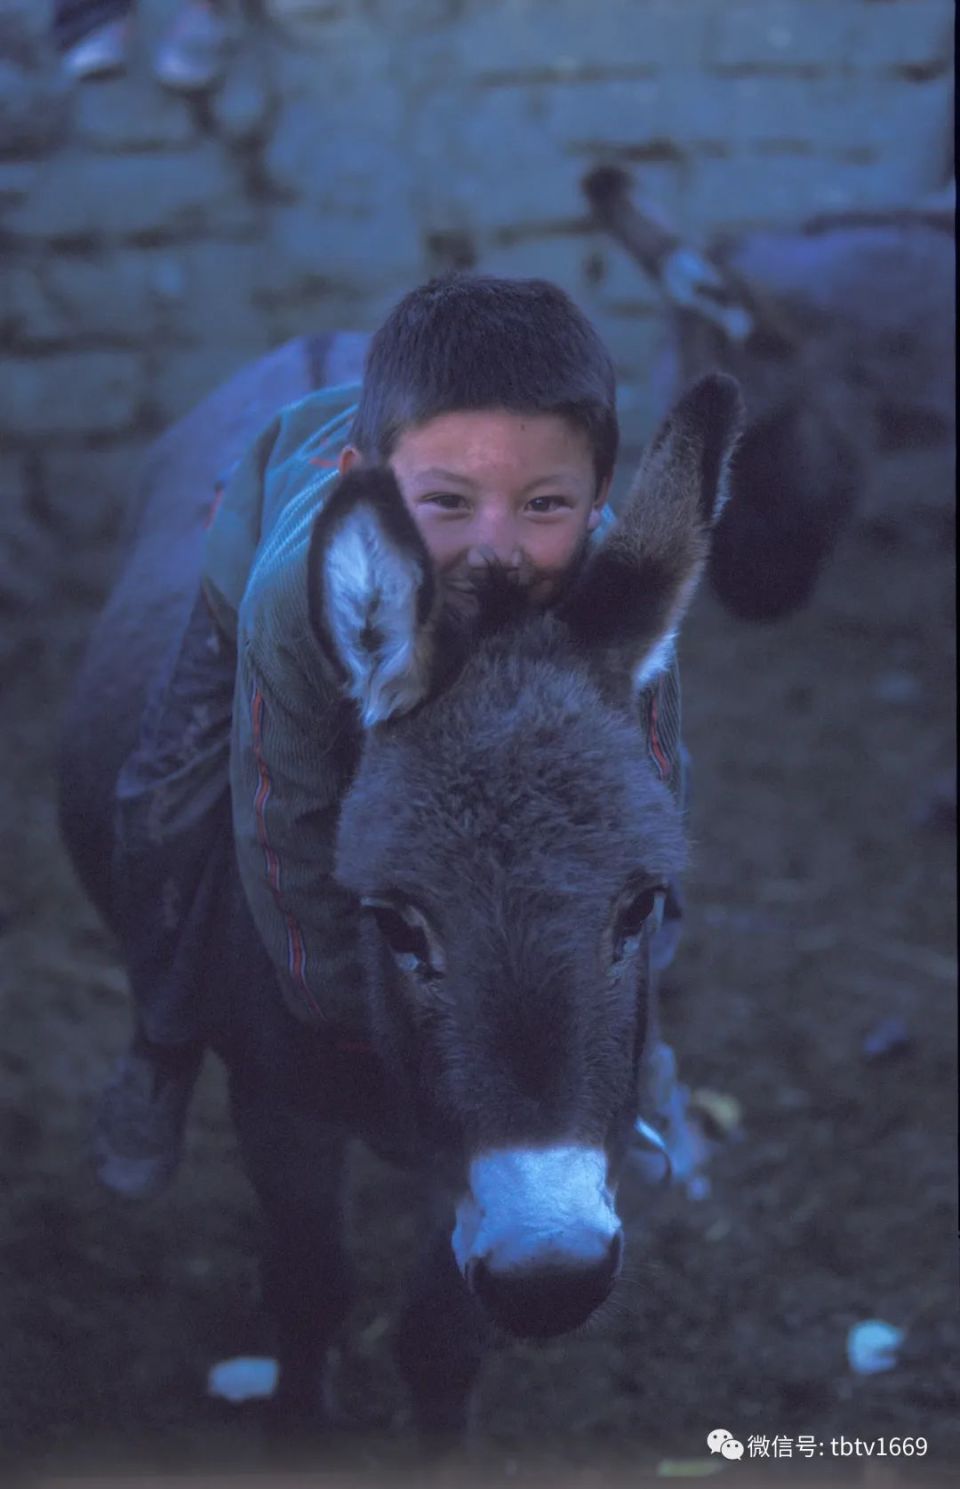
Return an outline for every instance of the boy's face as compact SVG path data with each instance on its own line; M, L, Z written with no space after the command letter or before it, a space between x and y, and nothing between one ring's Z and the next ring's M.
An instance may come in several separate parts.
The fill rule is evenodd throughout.
M610 485L605 481L598 491L590 444L583 432L560 416L483 410L446 413L402 434L389 461L406 503L435 562L451 602L469 604L469 594L484 571L492 564L499 564L525 586L535 604L547 603L581 555L588 535L598 524ZM339 459L341 475L359 458L358 451L348 446Z

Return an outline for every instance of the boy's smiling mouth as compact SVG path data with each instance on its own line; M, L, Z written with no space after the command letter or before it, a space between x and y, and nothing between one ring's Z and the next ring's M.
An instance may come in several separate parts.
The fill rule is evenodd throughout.
M471 621L479 617L487 602L494 602L507 586L519 598L521 594L531 609L538 609L547 603L559 587L557 576L539 573L527 560L510 569L494 560L484 567L461 564L439 576L443 609L460 621Z

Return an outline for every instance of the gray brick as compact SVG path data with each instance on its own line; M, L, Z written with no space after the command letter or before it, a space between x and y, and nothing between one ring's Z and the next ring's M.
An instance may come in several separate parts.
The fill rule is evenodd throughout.
M153 299L157 306L157 328L182 344L196 343L249 344L262 336L267 319L257 297L261 284L261 266L264 254L262 245L213 241L173 246L138 254Z
M9 513L19 506L25 482L25 460L20 454L0 452L0 504L4 513Z
M267 0L272 18L279 23L288 37L301 49L315 49L342 55L344 50L370 42L369 24L360 7L335 3L331 0Z
M877 157L873 159L828 162L824 167L835 184L846 182L849 188L847 205L859 210L884 209L916 201L927 194L927 188L936 184L935 161L926 160L923 167L931 173L927 183L919 179L916 168L904 157L900 163ZM832 204L824 210L833 210Z
M853 41L853 55L856 65L862 69L898 67L929 69L937 67L950 68L953 52L954 7L950 0L906 0L898 4L869 4L859 6Z
M540 236L501 246L494 244L480 250L477 267L481 272L510 277L542 277L552 280L572 295L579 297L587 283L585 264L592 245L589 235L570 236Z
M330 24L339 20L341 8L334 0L267 0L267 8L272 19L284 25L292 25L309 22L320 24Z
M18 318L20 314L19 305L18 283L19 265L8 260L0 274L0 344L7 345L15 334Z
M535 237L505 246L489 246L480 252L477 267L484 272L511 277L544 277L558 284L574 298L591 318L596 314L617 313L618 308L627 307L634 314L655 313L658 305L656 293L640 269L624 253L605 242L599 234L584 234Z
M323 317L310 324L321 330L331 330L346 329L371 333L377 329L402 296L416 284L425 281L431 271L425 263L412 275L405 274L384 282L381 288L375 288L358 296L352 305L334 303L327 306Z
M953 76L944 76L925 82L886 80L878 97L877 85L865 76L852 80L845 90L847 101L847 128L836 132L834 147L842 149L863 146L875 152L879 163L888 168L890 176L889 192L892 199L920 193L939 184L943 164L953 133Z
M649 438L663 413L663 398L652 380L649 367L640 372L620 379L618 390L618 413L623 451L622 465L614 484L614 494L623 493L635 473L637 461L636 455Z
M457 171L451 172L442 195L447 207L473 227L501 228L562 222L584 217L586 209L578 185L585 161L561 155L544 128L541 91L518 89L482 92L464 101L462 129L456 159Z
M411 280L419 277L424 261L418 225L406 200L392 201L389 192L385 201L376 201L375 209L366 213L344 211L337 205L307 202L278 208L271 214L262 279L263 292L268 301L290 299L309 292L372 292L405 276Z
M238 194L235 174L213 143L180 154L132 157L60 154L46 161L38 173L34 189L26 203L8 212L4 226L14 234L60 241L177 234L194 231L242 232L255 226L255 213Z
M488 95L493 113L509 100L515 108L526 97L531 123L549 142L564 151L588 156L602 150L630 148L671 140L691 110L679 107L676 94L679 72L658 77L623 80L597 80L568 85L548 84L526 89L499 90Z
M695 236L707 231L736 230L748 226L793 223L808 215L833 210L844 210L885 200L876 194L878 184L875 173L853 163L827 162L817 156L798 157L750 156L739 155L725 160L703 160L693 180L680 226Z
M912 159L931 147L931 136L940 131L935 155L941 160L948 127L953 123L949 77L918 83L886 79L880 86L874 77L831 75L816 78L748 76L724 79L715 75L703 79L697 110L690 110L690 134L679 120L674 137L690 154L711 153L710 143L724 151L788 146L828 157L858 149L889 150L891 159L905 155Z
M117 433L133 426L142 398L142 380L139 359L128 351L67 353L35 360L6 358L0 369L5 395L0 413L0 433L21 438L82 436Z
M84 544L115 537L122 526L134 493L142 455L142 445L138 443L107 451L75 450L58 450L45 453L40 461L45 505L52 517L58 534L73 543Z
M628 377L639 375L647 369L663 333L663 323L660 317L644 315L634 318L595 309L592 317L594 325L604 340L614 360L619 376Z
M37 65L47 58L50 48L48 7L33 0L3 0L3 40L10 53L20 61Z
M849 81L835 73L816 78L749 76L725 78L712 75L703 79L697 107L692 113L690 140L694 143L710 142L732 152L743 146L761 145L773 141L785 141L812 150L832 148L849 127Z
M262 59L246 52L232 63L224 84L212 97L210 106L218 134L232 144L247 149L263 143L268 137L277 107L277 97Z
M164 428L187 413L207 395L241 369L246 362L256 359L269 349L265 330L255 338L245 343L235 342L229 345L214 343L199 350L183 351L166 350L157 359L147 378L148 397L152 415Z
M332 294L321 289L312 293L308 292L298 301L278 305L273 314L274 341L282 341L306 331L361 333L368 336L378 328L398 302L415 285L425 282L433 270L424 262L415 272L386 277L377 285L357 284Z
M636 162L638 172L675 171L700 152L723 154L743 144L788 138L818 147L844 127L845 81L835 74L819 78L747 76L729 77L678 69L660 79L591 83L576 87L547 89L542 129L561 149L589 157L613 152Z
M539 72L567 78L585 70L609 69L614 76L624 68L648 69L663 66L700 65L704 56L707 23L712 10L711 0L656 0L606 0L587 9L582 0L503 0L474 7L457 27L457 43L462 67L468 75L515 76Z
M0 56L0 155L40 155L54 146L61 138L66 118L66 91L60 78L54 73L20 66L13 60Z
M148 262L135 253L114 253L92 258L46 256L14 267L8 276L11 300L10 333L18 345L43 347L93 338L104 338L123 343L144 343L163 327L163 306L151 282Z
M309 91L305 82L292 84L302 91L289 99L279 118L262 160L269 182L290 197L321 194L324 186L330 195L346 193L345 206L368 206L372 195L388 190L394 177L407 177L413 163L405 159L402 150L406 111L394 85L370 59L364 59L348 71L341 89L325 91L321 101L314 81ZM374 107L358 111L357 99L368 94L377 101Z
M727 0L716 11L709 59L712 65L731 68L792 66L832 68L849 60L858 11L864 8L860 0L750 0L746 3L731 3Z
M617 408L624 448L637 447L647 439L674 390L664 388L657 374L663 342L667 334L666 321L661 316L603 318L594 313L591 318L613 357L617 375Z
M35 161L5 160L0 162L0 215L7 208L17 205L27 198L34 186L39 168Z
M371 330L384 318L372 319L367 310L368 302L360 286L355 293L345 291L332 294L316 288L307 288L296 301L282 302L271 308L271 344L279 344L304 333L321 333L340 329L346 320L353 327ZM390 304L399 296L393 295Z
M0 626L0 666L5 666L25 643L22 627L9 625L9 613L38 607L50 581L53 559L49 537L38 524L32 511L28 492L26 462L22 456L0 454L0 508L4 514L0 526L0 608L4 613L4 624Z
M142 76L130 74L76 90L74 106L74 133L81 143L97 150L124 153L186 148L197 139L197 132L187 103L152 85L146 85Z

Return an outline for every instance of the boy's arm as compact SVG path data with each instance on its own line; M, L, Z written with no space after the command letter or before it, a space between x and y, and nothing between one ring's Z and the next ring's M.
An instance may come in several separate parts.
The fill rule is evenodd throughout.
M679 668L675 649L673 650L666 667L640 695L650 753L661 780L669 787L682 812L686 808L685 775L681 734L681 694Z
M294 550L307 540L304 535L320 501L319 491L329 483L355 411L360 384L351 383L319 390L280 410L218 485L205 545L204 588L219 625L227 636L236 638L239 613L252 575L261 566L263 544L281 532Z
M278 974L287 1003L296 1016L313 1025L329 1022L358 1030L363 1023L362 980L358 962L356 901L332 880L336 832L341 797L354 765L357 740L353 717L333 680L320 669L308 676L302 660L279 644L266 653L249 637L241 639L234 706L231 779L234 830L241 881L258 930Z
M217 614L238 642L230 759L233 829L242 884L257 927L293 1012L312 1023L328 1019L356 1026L361 1014L361 986L356 957L356 905L332 880L337 815L343 790L355 762L358 736L352 711L314 640L308 619L306 576L310 531L333 477L338 452L355 409L357 385L324 389L282 412L235 469L209 536L205 584Z

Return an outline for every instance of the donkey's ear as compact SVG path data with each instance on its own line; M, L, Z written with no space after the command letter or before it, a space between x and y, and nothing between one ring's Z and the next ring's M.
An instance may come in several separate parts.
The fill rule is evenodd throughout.
M743 422L743 403L737 382L724 374L709 374L694 385L666 417L649 443L617 523L584 570L563 607L562 614L589 649L630 672L638 686L648 682L666 665L679 624L694 592L709 553L711 529L726 500L728 465Z
M413 709L427 693L432 670L432 627L437 591L432 561L421 536L404 503L393 474L387 468L359 466L343 477L315 521L308 558L309 614L314 635L342 678L346 692L357 702L365 728Z

